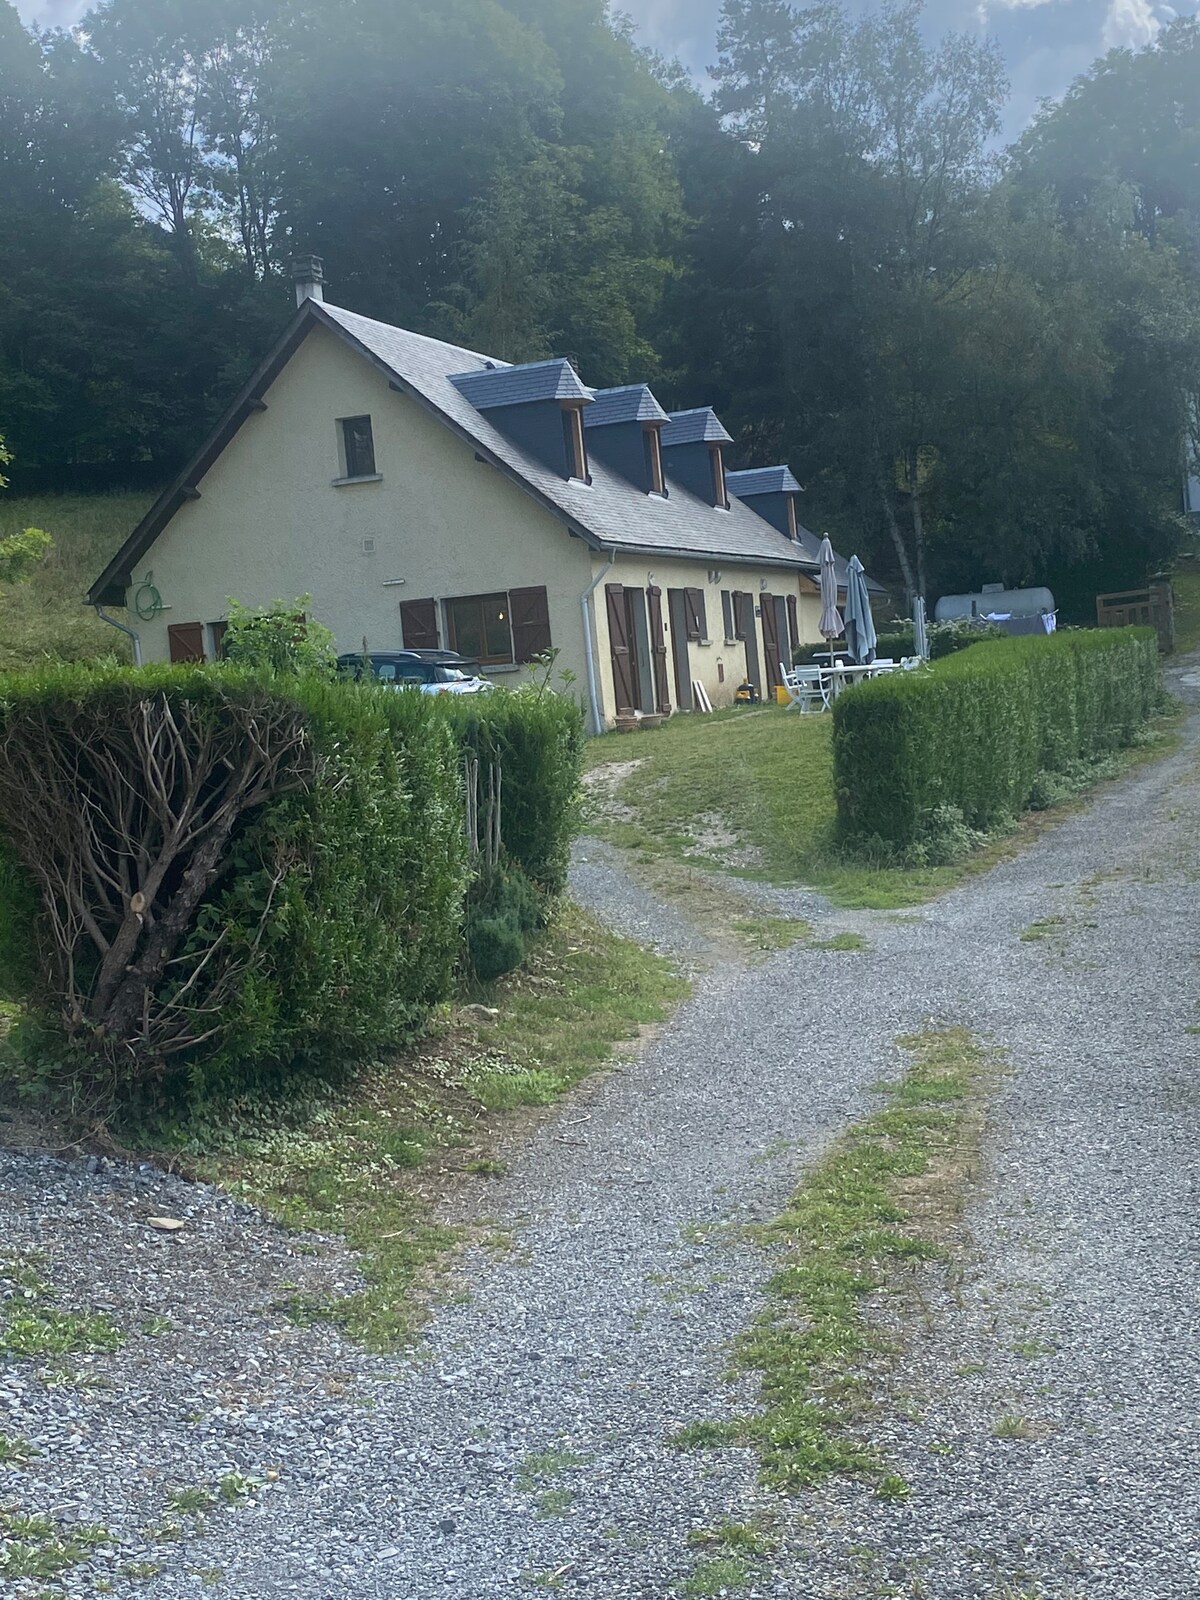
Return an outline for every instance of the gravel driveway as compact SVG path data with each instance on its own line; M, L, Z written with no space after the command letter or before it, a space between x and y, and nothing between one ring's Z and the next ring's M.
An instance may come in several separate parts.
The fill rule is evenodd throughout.
M168 1599L207 1592L237 1600L481 1600L554 1590L604 1600L666 1597L695 1563L687 1532L727 1516L773 1515L781 1546L743 1595L1081 1600L1182 1600L1200 1593L1200 1349L1196 1289L1199 1010L1194 932L1200 859L1200 718L1193 713L1180 751L1118 783L1016 858L915 914L825 913L821 932L853 926L870 940L864 953L789 949L756 966L703 971L694 995L632 1067L594 1080L534 1136L490 1198L518 1239L508 1256L473 1262L471 1299L442 1308L414 1360L368 1358L326 1329L294 1329L274 1307L292 1285L351 1280L354 1266L332 1245L293 1240L222 1197L151 1173L0 1154L2 1247L41 1247L48 1280L107 1312L131 1335L123 1350L82 1362L88 1385L48 1389L24 1364L0 1372L0 1431L27 1437L43 1454L0 1469L0 1504L103 1522L114 1539L63 1579L68 1592ZM941 1296L896 1380L911 1404L878 1417L875 1432L914 1491L903 1503L839 1482L787 1507L760 1490L747 1452L673 1454L663 1440L680 1423L749 1404L724 1376L726 1342L756 1311L766 1262L737 1225L775 1212L807 1160L875 1101L871 1086L899 1066L895 1036L931 1020L965 1023L1008 1050L1012 1069L995 1100L985 1173L969 1216L976 1253L955 1293ZM613 853L583 846L575 891L614 923L699 960L695 934L625 878ZM216 1484L232 1471L258 1483L247 1499L197 1517L167 1510L172 1490ZM146 1227L153 1211L188 1217L171 1237ZM1021 1417L1027 1439L996 1436L1000 1417Z

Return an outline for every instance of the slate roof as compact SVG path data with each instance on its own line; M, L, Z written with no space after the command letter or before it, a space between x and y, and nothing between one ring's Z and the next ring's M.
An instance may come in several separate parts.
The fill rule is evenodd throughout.
M735 495L727 510L715 508L675 483L667 497L645 494L600 460L590 461L591 483L561 477L512 440L462 392L462 382L520 371L475 352L389 325L310 298L305 300L279 341L231 403L200 450L168 486L88 591L89 604L123 604L132 571L182 504L192 498L205 473L234 436L309 332L319 323L345 339L383 373L397 390L407 393L594 548L817 571L816 556L786 538ZM566 362L531 364L556 370L553 383L568 382L561 370ZM714 417L720 440L729 439Z
M696 442L732 443L732 437L724 428L710 406L670 413L670 420L661 432L661 442L664 447Z
M772 493L787 493L804 492L787 465L726 472L726 484L728 489L743 498Z
M594 391L594 401L584 412L585 427L590 428L628 422L668 422L669 416L645 383Z
M451 376L450 380L477 410L549 400L592 400L594 392L583 384L571 363L565 358L516 365L494 362L488 367Z

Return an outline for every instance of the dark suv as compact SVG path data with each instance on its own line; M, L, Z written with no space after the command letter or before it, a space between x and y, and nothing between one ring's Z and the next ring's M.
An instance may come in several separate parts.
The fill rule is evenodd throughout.
M337 660L340 674L362 681L369 673L378 683L396 688L416 688L427 694L466 694L491 690L494 686L478 674L478 665L449 650L403 650L341 655Z

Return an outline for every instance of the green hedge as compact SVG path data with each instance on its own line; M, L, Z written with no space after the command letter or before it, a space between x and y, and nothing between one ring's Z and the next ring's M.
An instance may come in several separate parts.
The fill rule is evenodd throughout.
M558 894L565 888L571 841L578 829L584 727L582 710L576 701L551 691L532 688L466 696L436 696L436 709L453 730L462 751L478 756L482 767L498 759L502 773L501 833L505 854L544 892Z
M955 807L968 828L987 829L1026 810L1040 774L1059 772L1131 743L1158 703L1161 693L1156 638L1148 629L1067 632L1049 637L1020 637L982 643L918 672L890 674L858 686L839 697L832 718L839 836L847 845L903 852L918 844L941 808Z
M8 891L0 950L8 956L10 986L29 977L11 970L21 953L35 953L32 1000L47 1060L63 1047L123 1093L224 1092L250 1087L304 1066L337 1067L411 1034L434 1004L451 995L461 944L462 908L468 877L463 823L460 756L445 718L424 696L386 695L342 683L267 677L242 670L154 666L141 669L67 669L7 678L0 686L0 831L22 887L36 883L36 896ZM122 1037L114 1037L96 995L104 948L127 922L132 890L149 883L145 863L130 855L125 886L114 882L124 835L156 838L154 784L180 795L187 764L172 756L168 770L146 756L138 728L166 715L188 725L190 744L212 739L238 759L244 725L276 724L299 740L291 786L242 813L172 962L145 989L143 1010ZM46 792L65 775L58 792L77 795L79 816L91 813L106 860L96 880L64 891L55 867L82 859L66 838L42 837L21 817L22 794L43 779ZM150 898L132 962L151 962L155 930L165 929L200 856L186 850ZM163 1016L187 1013L195 1042L180 1048L164 1043ZM119 807L112 805L112 773L123 768L128 786ZM219 769L200 802L207 806L223 780ZM70 805L59 804L63 836L71 834ZM70 897L83 901L86 915L65 915Z

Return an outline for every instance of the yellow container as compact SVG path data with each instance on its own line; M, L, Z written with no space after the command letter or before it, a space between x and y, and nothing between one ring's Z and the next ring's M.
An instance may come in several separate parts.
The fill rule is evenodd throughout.
M777 685L775 689L775 696L778 704L786 706L789 702L789 695L787 689L782 685Z

